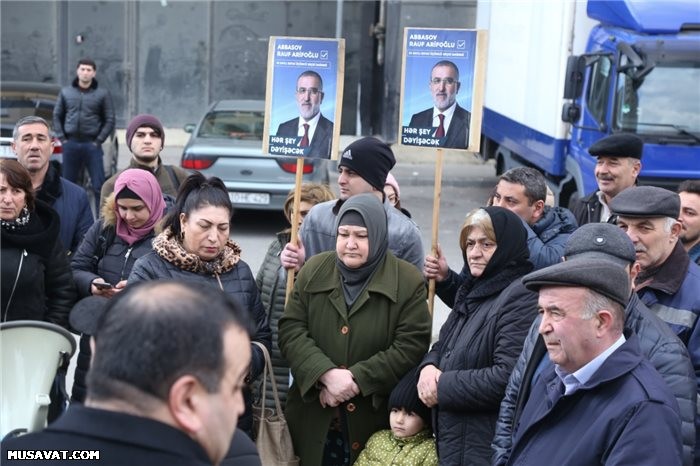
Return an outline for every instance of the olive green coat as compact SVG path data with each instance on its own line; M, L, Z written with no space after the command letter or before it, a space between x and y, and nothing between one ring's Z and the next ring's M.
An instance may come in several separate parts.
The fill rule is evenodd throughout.
M389 251L367 286L348 312L341 286L340 275L335 264L336 252L325 252L312 257L301 270L279 325L279 345L291 368L294 382L288 394L286 414L296 453L301 459L302 466L321 465L324 443L335 408L321 408L317 383L320 376L332 368L345 367L352 372L362 394L339 406L347 420L349 444L353 463L373 432L389 428L387 400L392 389L409 370L419 364L429 345L431 326L423 278L414 265L397 258Z

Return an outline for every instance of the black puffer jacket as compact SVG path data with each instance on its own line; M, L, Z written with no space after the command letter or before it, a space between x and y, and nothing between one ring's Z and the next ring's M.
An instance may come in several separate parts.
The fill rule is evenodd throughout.
M37 200L35 211L31 213L29 222L24 228L16 230L0 229L1 260L0 267L1 271L0 280L1 321L24 320L36 320L47 321L68 328L68 317L70 310L76 301L76 291L68 259L59 237L59 218L55 211L45 203Z
M219 276L224 291L238 301L243 308L249 311L254 333L251 339L264 344L269 350L271 346L271 332L255 281L249 266L240 259L237 264L229 271ZM205 287L211 287L219 289L219 282L215 276L196 273L184 270L163 259L157 253L153 252L137 260L128 279L129 284L147 280L162 279L172 279L201 284ZM250 435L252 428L252 395L250 390L244 390L244 396L246 404L246 412L239 418L238 427ZM258 379L264 368L264 358L260 349L252 344L252 355L250 380Z
M107 90L98 87L98 81L93 79L91 86L88 90L80 90L77 77L70 86L64 87L59 94L53 113L53 129L60 140L73 139L95 142L100 145L107 139L114 129L115 121L115 114L111 96Z
M287 274L280 261L280 254L284 246L290 239L289 231L277 233L277 238L271 243L256 277L256 281L272 333L272 349L270 354L273 367L274 375L282 408L285 407L289 386L289 366L281 353L278 343L278 332L279 320L283 315L285 306ZM273 390L269 381L266 385L266 407L275 408L273 396Z
M83 298L91 296L91 282L100 276L105 282L116 284L120 281L127 279L136 260L152 251L151 242L154 236L153 232L130 246L116 234L116 217L114 207L114 196L108 199L102 210L103 219L94 223L88 231L76 252L72 255L71 266L79 297ZM80 340L80 348L74 378L71 400L77 402L83 402L86 394L86 377L90 364L91 352L88 335L83 335Z

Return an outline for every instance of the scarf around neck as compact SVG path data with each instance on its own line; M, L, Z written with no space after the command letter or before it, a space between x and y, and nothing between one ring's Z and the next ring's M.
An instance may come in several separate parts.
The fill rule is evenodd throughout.
M196 254L188 252L180 242L174 236L169 226L161 234L157 235L153 241L153 250L164 260L183 270L195 273L207 275L221 275L233 269L240 260L241 249L238 244L228 239L223 251L217 257L210 261L206 261L202 259Z

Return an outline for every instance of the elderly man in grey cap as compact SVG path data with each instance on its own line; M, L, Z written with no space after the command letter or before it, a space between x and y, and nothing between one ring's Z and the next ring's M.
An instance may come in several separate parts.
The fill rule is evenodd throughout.
M683 465L693 465L695 438L696 380L692 365L684 345L667 325L653 314L639 299L635 293L631 293L625 309L625 328L634 331L638 338L641 351L662 376L678 402L682 419ZM493 445L496 460L506 457L512 445L512 429L519 421L525 404L529 398L533 384L541 372L550 365L544 340L538 333L541 320L538 316L533 324L524 343L523 349L509 380L499 414ZM591 223L581 227L571 235L566 244L564 260L575 261L583 259L604 260L613 262L624 268L633 282L639 270L632 242L618 226L605 223Z
M642 167L641 160L643 149L643 142L638 136L628 133L618 133L603 138L591 145L588 152L592 156L597 158L594 172L599 189L586 197L577 200L570 206L579 226L590 222L606 222L610 216L609 206L612 199L623 190L635 185Z
M630 294L629 276L620 265L608 260L582 258L560 263L531 273L523 278L524 286L539 292L540 334L544 340L552 366L545 369L534 384L519 421L513 428L512 448L496 465L542 464L614 464L620 462L638 465L682 465L681 426L677 403L665 382L642 353L637 335L624 329L624 310Z
M665 321L687 347L700 386L700 326L697 319L700 314L700 267L691 262L679 239L682 227L678 220L680 213L680 199L678 194L661 188L649 186L629 188L618 195L611 203L612 213L617 216L617 224L630 237L635 247L636 259L642 269L635 281L635 289L639 297L661 320ZM700 458L698 436L700 432L700 417L696 423L696 456Z

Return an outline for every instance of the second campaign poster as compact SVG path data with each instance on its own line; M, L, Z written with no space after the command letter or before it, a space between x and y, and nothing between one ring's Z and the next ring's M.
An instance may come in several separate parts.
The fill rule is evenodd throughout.
M482 31L458 29L406 28L404 32L404 49L399 134L399 142L404 145L435 148L445 148L478 151L482 111L485 62L485 45L486 33Z

